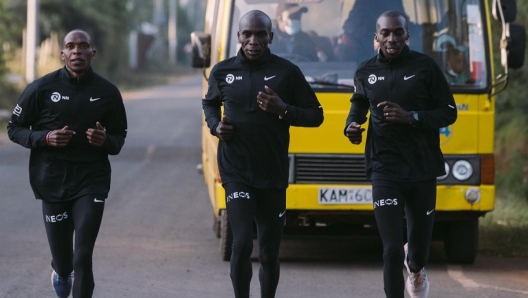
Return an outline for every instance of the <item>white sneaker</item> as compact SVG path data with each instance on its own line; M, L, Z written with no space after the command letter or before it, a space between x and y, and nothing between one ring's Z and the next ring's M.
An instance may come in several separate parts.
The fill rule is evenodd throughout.
M429 281L425 270L423 267L419 272L415 273L410 271L407 261L408 253L408 246L407 242L404 246L405 256L404 260L404 264L406 268L409 275L406 280L406 288L407 292L411 298L427 298L429 289Z

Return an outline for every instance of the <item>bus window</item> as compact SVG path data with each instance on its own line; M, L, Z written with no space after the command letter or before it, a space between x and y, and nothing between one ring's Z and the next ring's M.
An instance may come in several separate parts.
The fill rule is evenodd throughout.
M342 86L353 86L353 77L358 64L377 55L377 46L374 41L377 17L386 10L398 10L404 13L408 20L409 48L429 55L435 59L443 71L454 92L471 89L486 89L489 75L485 57L484 29L481 8L478 0L452 0L432 1L410 0L336 0L296 1L293 5L291 1L269 0L263 1L249 0L234 0L228 55L235 56L239 48L237 36L239 18L248 11L258 9L269 15L273 22L274 41L269 46L272 52L296 63L306 76L309 82L322 82L327 84L312 84L313 89L324 89Z
M421 48L411 48L427 54L435 59L443 71L447 80L452 86L454 91L473 89L483 89L487 87L488 70L485 54L483 11L478 0L469 0L465 1L451 0L437 1L433 3L414 0L410 1L404 0L404 9L410 20L410 24L417 24L419 28L418 32L413 33L410 28L411 41L417 34L421 35L422 43Z

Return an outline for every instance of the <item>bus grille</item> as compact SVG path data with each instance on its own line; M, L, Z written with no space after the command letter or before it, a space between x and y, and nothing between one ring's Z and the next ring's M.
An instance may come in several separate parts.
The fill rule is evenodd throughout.
M303 155L299 154L290 156L290 170L290 179L290 183L309 184L338 184L361 183L368 183L366 177L364 155Z

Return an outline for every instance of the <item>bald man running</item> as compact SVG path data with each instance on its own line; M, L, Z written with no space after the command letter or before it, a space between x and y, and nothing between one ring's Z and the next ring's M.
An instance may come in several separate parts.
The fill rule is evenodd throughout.
M253 227L256 222L259 249L261 298L274 298L279 279L279 249L286 213L286 189L288 185L289 164L288 160L289 126L318 127L323 121L323 112L315 95L299 68L290 62L270 53L268 46L273 40L271 19L261 11L250 11L242 17L239 23L238 39L241 45L237 56L224 60L213 67L209 80L209 87L206 95L202 102L207 124L211 133L219 138L218 153L218 164L225 193L228 217L233 233L233 248L231 258L231 278L236 298L248 298L250 294L250 283L252 276L252 267L250 258L253 247ZM221 105L224 105L224 116L221 115ZM242 79L231 80L232 76Z
M108 155L117 155L123 146L127 131L126 115L121 95L117 87L94 72L91 66L91 61L96 53L91 37L85 31L78 29L70 32L65 36L61 56L65 64L63 68L42 77L29 84L20 97L8 125L8 134L11 140L31 150L30 163L30 183L36 199L42 201L43 218L52 257L51 265L53 269L51 277L53 288L59 298L68 298L71 292L74 298L92 298L94 283L92 267L92 254L102 219L105 202L110 188L111 170ZM73 282L73 271L76 277Z

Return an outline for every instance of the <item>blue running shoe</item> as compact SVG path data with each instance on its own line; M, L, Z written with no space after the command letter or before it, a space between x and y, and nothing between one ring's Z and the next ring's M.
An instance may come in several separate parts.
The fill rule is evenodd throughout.
M52 285L56 294L59 298L66 298L70 296L72 288L72 275L68 275L68 277L64 278L60 276L53 270L51 275L51 279Z

